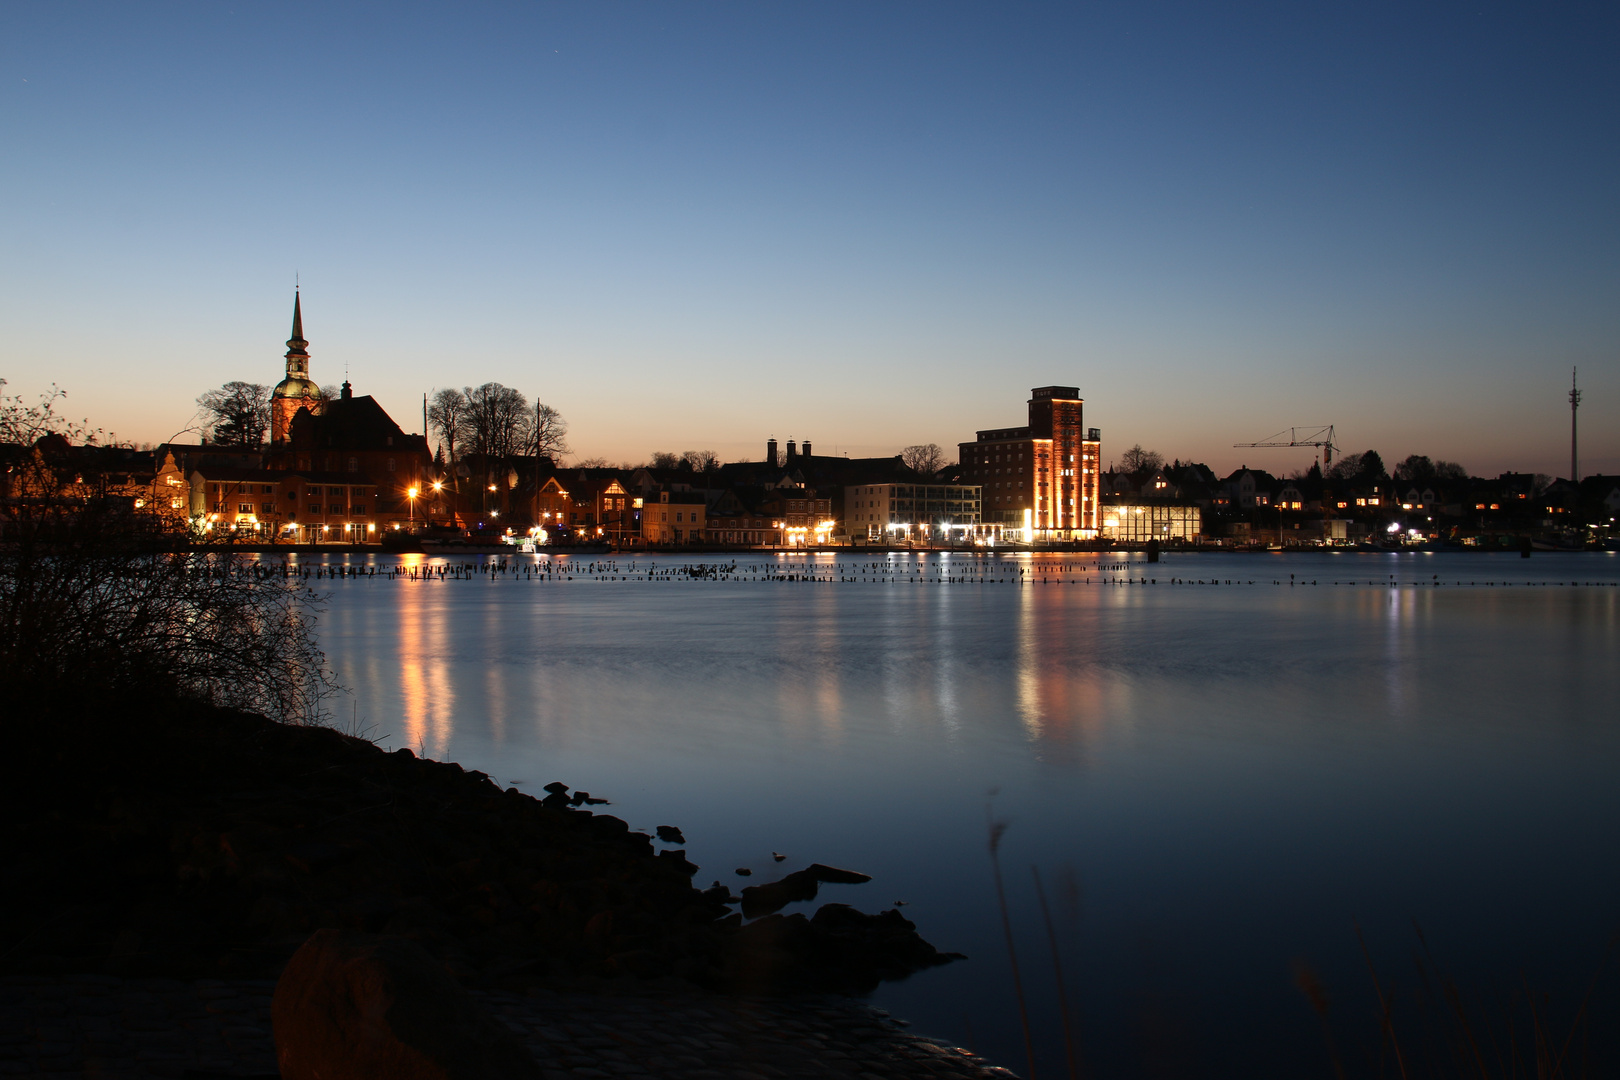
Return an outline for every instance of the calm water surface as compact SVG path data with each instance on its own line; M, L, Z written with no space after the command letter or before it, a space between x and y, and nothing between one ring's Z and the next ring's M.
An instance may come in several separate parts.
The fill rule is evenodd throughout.
M928 939L970 959L879 990L874 1000L929 1034L953 1039L1027 1072L987 844L987 819L1008 822L1000 857L1036 1036L1038 1076L1064 1071L1052 962L1031 870L1042 873L1089 1076L1331 1076L1322 1028L1294 980L1305 962L1328 988L1332 1032L1353 1076L1377 1052L1378 1003L1353 930L1360 924L1382 977L1401 986L1396 1018L1416 1031L1415 919L1438 958L1483 1008L1498 1009L1520 978L1553 995L1553 1013L1581 995L1619 918L1620 560L1611 555L1325 554L1168 557L1157 566L1116 556L735 556L744 575L764 566L832 581L647 580L645 572L734 556L596 559L573 557L571 580L326 581L320 640L354 700L341 708L382 741L462 763L533 792L554 779L608 798L632 827L682 826L701 886L751 867L755 883L816 860L872 873L870 885L825 888L821 897L879 911L899 900ZM1592 1051L1614 1063L1619 973L1599 985ZM331 563L443 562L412 556L332 558Z

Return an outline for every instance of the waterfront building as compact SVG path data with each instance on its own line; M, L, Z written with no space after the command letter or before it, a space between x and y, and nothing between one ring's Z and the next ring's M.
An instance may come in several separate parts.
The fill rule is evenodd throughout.
M1083 539L1098 535L1100 429L1083 427L1083 401L1076 386L1048 386L1033 389L1028 404L1028 423L1020 427L981 430L974 441L959 444L962 481L982 487L982 523L998 534L1013 529L1024 539Z
M772 519L774 528L778 530L783 542L791 546L821 545L829 542L835 523L832 514L831 499L806 486L779 486L768 491L757 509Z
M1277 485L1276 477L1261 470L1249 470L1245 465L1231 474L1224 480L1231 506L1247 510L1271 505Z
M1145 543L1149 541L1196 543L1202 538L1201 512L1197 506L1165 500L1144 500L1103 504L1100 513L1100 535L1106 539L1130 543Z
M644 504L642 519L642 537L648 545L670 546L701 543L706 535L706 502L703 493L690 490L676 490L664 489L648 496Z
M201 535L317 543L375 543L386 516L379 511L378 486L365 476L352 473L243 468L226 465L204 465L189 474L190 516Z
M577 506L557 475L548 476L540 485L535 496L533 523L549 533L566 529L571 518L578 514Z
M884 483L853 485L843 489L842 532L852 539L875 540L912 540L922 542L963 539L976 535L982 522L982 488L975 484Z
M184 529L190 501L185 478L171 453L123 446L72 446L64 436L54 433L40 438L31 446L0 444L0 538L12 535L13 531L45 516L70 521L86 511L155 520L161 529Z
M706 508L706 538L711 544L750 547L779 546L784 542L783 519L773 516L762 507L765 496L761 489L729 488L722 491Z
M558 475L557 479L569 481L571 505L568 510L570 531L583 539L602 540L622 546L633 546L641 540L644 497L632 493L621 470L595 467L572 469Z

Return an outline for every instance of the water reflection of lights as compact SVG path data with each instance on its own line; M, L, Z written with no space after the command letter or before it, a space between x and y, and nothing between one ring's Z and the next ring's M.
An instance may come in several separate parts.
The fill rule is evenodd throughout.
M1041 711L1039 677L1040 660L1035 615L1035 590L1022 589L1018 595L1017 634L1016 687L1019 716L1030 741L1038 741L1044 733L1044 717Z
M455 695L446 657L451 654L450 625L435 609L443 600L430 589L398 589L402 714L408 747L419 750L431 757L443 756L453 735ZM408 568L427 567L428 561L420 555L406 555L402 560Z

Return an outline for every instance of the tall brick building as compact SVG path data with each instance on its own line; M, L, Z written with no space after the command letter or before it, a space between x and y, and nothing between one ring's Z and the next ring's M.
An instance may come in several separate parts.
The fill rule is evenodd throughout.
M983 487L983 523L991 528L1031 530L1025 539L1080 539L1095 536L1098 528L1100 429L1083 427L1083 401L1076 386L1048 386L1033 389L1028 404L1028 424L1023 427L979 430L975 441L958 444L963 482Z

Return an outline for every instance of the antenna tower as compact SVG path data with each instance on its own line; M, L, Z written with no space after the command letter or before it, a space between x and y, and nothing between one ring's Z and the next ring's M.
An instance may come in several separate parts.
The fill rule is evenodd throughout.
M1578 464L1577 421L1576 423L1577 412L1581 397L1577 381L1578 369L1572 367L1572 386L1568 396L1571 407L1571 460L1570 479L1572 483L1579 483Z

